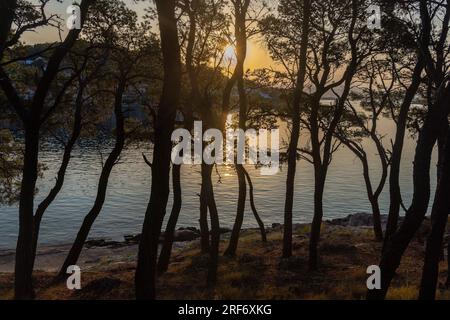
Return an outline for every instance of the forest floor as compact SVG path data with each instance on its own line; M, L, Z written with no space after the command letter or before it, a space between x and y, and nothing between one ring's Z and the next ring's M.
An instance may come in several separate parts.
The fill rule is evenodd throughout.
M182 247L178 246L174 251L169 271L158 278L158 299L165 299L360 299L364 299L366 291L367 267L378 263L381 247L381 243L375 241L371 227L355 227L334 225L325 221L323 226L319 252L321 257L319 270L315 272L308 271L308 237L310 225L296 225L294 236L294 256L289 259L280 259L282 244L282 227L278 225L268 230L268 243L262 243L258 230L249 229L242 231L236 258L220 257L217 285L215 289L207 289L205 285L208 262L208 255L201 254L198 240L189 242ZM102 249L103 253L87 248L80 265L82 269L82 289L77 291L69 291L64 283L52 285L52 278L55 274L50 266L46 271L35 271L35 286L38 299L134 299L134 278L136 245L119 248ZM388 299L416 299L423 261L425 233L419 233L408 248L388 295ZM0 271L0 299L11 299L13 292L13 273ZM446 280L447 262L441 261L437 299L450 299L450 291L443 285ZM226 248L228 235L224 235L221 245L221 253Z

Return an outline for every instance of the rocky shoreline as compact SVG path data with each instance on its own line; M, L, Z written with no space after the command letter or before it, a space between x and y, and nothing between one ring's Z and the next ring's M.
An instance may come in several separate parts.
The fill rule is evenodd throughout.
M368 213L354 213L356 214L351 214L343 218L339 218L328 220L324 222L334 225L346 227L369 227L373 226L373 216ZM134 235L124 235L124 242L112 241L101 238L91 238L86 242L85 246L89 248L94 247L101 247L130 245L139 244L140 234ZM194 227L181 227L175 231L174 238L174 242L187 242L196 240L201 236L199 228ZM266 230L269 232L274 229L282 228L282 224L274 223ZM386 226L388 217L387 215L381 215L381 221L383 229ZM310 224L304 223L298 223L293 225L294 230ZM226 228L221 228L220 232L222 235L230 233L232 229ZM164 231L160 237L160 243L164 242ZM259 230L256 228L248 228L242 230ZM402 223L403 217L400 217L398 222Z
M80 259L80 266L87 269L104 265L131 262L135 262L140 235L124 235L124 241L114 241L102 238L90 238L86 243ZM41 246L38 251L36 261L36 269L44 271L57 271L70 248L71 244L60 244L49 246ZM356 228L364 228L371 229L373 222L372 215L367 213L356 213L343 218L339 218L325 221L324 223L333 226ZM200 230L194 227L188 227L186 228L180 228L175 232L174 243L174 250L178 250L192 245L199 241L200 235ZM9 250L0 250L0 273L11 273L14 269L14 263L15 251L11 249ZM266 229L267 233L282 231L282 224L275 223ZM294 233L295 232L309 226L311 224L303 223L293 224ZM222 240L228 239L231 231L230 229L221 228ZM249 232L260 232L257 228L242 229L242 233ZM387 215L382 215L383 228L387 220ZM160 243L164 240L164 234L161 234Z

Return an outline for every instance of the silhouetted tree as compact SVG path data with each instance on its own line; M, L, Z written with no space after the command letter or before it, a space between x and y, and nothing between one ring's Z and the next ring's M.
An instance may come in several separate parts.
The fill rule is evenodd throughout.
M74 73L64 85L67 86L73 86L74 88L70 90L61 90L52 107L53 109L57 108L60 103L68 104L72 98L64 98L64 96L74 96L72 103L74 105L73 116L69 116L72 120L72 128L68 138L60 137L55 134L57 140L61 142L64 146L64 150L60 166L58 170L55 183L45 198L39 204L36 210L34 217L33 248L33 267L35 260L41 222L46 211L53 202L61 190L64 184L67 169L70 162L72 152L81 134L83 125L83 114L84 108L87 103L85 95L89 83L97 79L98 71L103 64L101 58L93 54L95 47L90 47L81 52L75 53L72 58L73 62ZM59 132L63 126L59 120L55 123L51 123L50 128L57 127ZM76 79L76 86L70 83ZM51 117L48 122L52 122ZM96 62L95 66L91 65Z
M389 114L389 110L394 109L392 93L396 85L395 73L390 70L391 61L379 61L373 58L362 69L359 77L366 87L361 88L362 92L352 96L352 100L359 100L363 110L360 114L349 100L346 105L348 110L336 132L338 139L352 151L362 163L363 171L363 175L366 187L368 198L372 208L374 233L377 240L382 242L383 236L380 207L378 199L382 192L388 175L389 159L389 153L385 148L382 141L382 136L378 130L378 125L381 118ZM374 187L372 183L369 166L369 159L362 142L366 138L370 139L375 145L380 164L380 176L378 184Z
M154 299L156 294L155 288L156 282L158 244L169 195L170 163L172 142L171 137L180 97L181 85L181 59L176 17L175 16L175 0L155 0L158 17L162 51L164 72L163 89L159 105L155 126L153 157L151 170L152 174L152 184L149 204L146 211L139 247L137 266L135 279L136 299Z
M236 59L236 64L233 76L236 77L239 104L239 110L238 129L245 131L247 127L248 101L247 91L245 87L245 75L244 66L247 54L247 43L249 39L259 33L258 26L253 27L255 21L259 21L265 12L266 4L253 2L249 0L232 0L233 8L235 45ZM235 256L244 217L247 194L247 181L251 186L253 193L253 187L250 176L245 168L242 164L235 164L238 180L238 199L236 216L231 235L229 244L224 254L228 256ZM253 200L252 203L252 211L259 225L263 240L265 237L265 231L264 226L257 212Z
M102 166L98 184L96 197L93 206L84 219L73 244L60 270L58 277L65 277L67 268L71 265L76 265L88 235L104 204L110 175L113 168L118 161L125 145L125 140L127 136L125 121L126 115L126 106L123 101L126 94L131 96L133 87L144 84L145 79L152 76L150 70L146 70L145 59L151 56L154 42L151 35L145 29L146 25L137 24L137 16L135 12L127 9L123 2L106 0L98 3L101 9L97 11L99 16L101 12L102 17L90 18L94 22L98 19L107 26L106 30L110 33L106 40L111 51L109 76L105 73L105 79L112 78L103 86L114 86L114 90L110 93L113 97L113 108L115 123L115 138L114 145L105 162ZM123 20L109 19L118 11L122 11Z
M185 61L187 89L186 98L182 103L184 119L184 128L190 131L193 129L194 113L203 121L203 134L207 129L215 127L211 124L215 121L214 112L215 91L219 89L223 82L223 77L220 72L224 54L223 47L226 38L228 26L228 20L223 12L225 1L184 1L179 4L183 13L179 26L180 34L187 40L182 48L182 53ZM180 165L173 164L172 169L174 196L174 202L171 214L167 225L158 265L159 273L167 270L169 263L174 235L176 225L181 207ZM211 179L212 170L208 171L204 167L201 171L202 179L200 195L200 218L201 248L203 253L208 253L210 248L210 235L208 223L208 202L207 195L213 199L213 190L206 190L207 186L212 185L212 181L207 183L206 179ZM215 201L211 201L212 209L217 211ZM214 61L209 67L208 63L212 60ZM218 226L218 221L214 221L214 225ZM210 176L204 177L204 173ZM218 228L214 232L219 232Z
M301 3L297 1L286 1L280 1L278 9L278 16L271 16L265 19L262 23L267 45L275 61L280 61L292 82L293 92L293 100L290 106L290 118L292 122L292 127L288 150L288 168L286 184L286 193L284 213L283 250L282 255L285 258L292 256L292 229L294 186L298 154L297 150L300 136L301 116L301 108L305 103L305 99L304 90L307 70L308 50L312 1L306 0ZM299 9L295 11L291 11L292 7Z
M311 63L308 67L308 77L315 91L309 95L309 98L304 123L309 132L310 140L310 147L301 148L302 152L308 155L308 159L314 166L314 216L311 228L309 251L309 267L312 271L318 268L318 255L317 251L323 215L323 201L324 189L329 166L332 160L332 155L338 148L340 143L334 139L334 133L343 116L345 104L350 93L354 77L361 65L372 51L373 44L371 40L371 34L367 32L367 26L364 2L356 0L342 2L328 1L317 3L313 7L312 34L310 38ZM331 107L322 105L321 101L325 94L332 91L336 98L335 105ZM337 70L341 70L342 76L337 78ZM340 94L335 90L342 85Z
M429 92L434 92L432 102L428 107L427 113L422 126L420 129L414 160L413 178L414 186L414 192L411 206L409 208L403 223L387 244L379 265L381 270L382 278L382 288L378 290L367 291L367 299L383 299L386 294L404 253L414 235L421 225L427 211L430 199L431 192L430 187L430 175L431 155L441 130L442 124L447 118L450 111L448 103L450 96L450 84L445 80L432 90L428 89ZM425 60L425 68L428 78L432 79L436 71L436 61L429 45L433 34L432 29L433 19L438 11L440 4L434 4L430 6L426 0L420 0L412 4L420 15L421 23L421 27L420 38L417 44L418 48L422 53ZM448 32L448 28L443 28L438 35L439 39L443 32ZM431 80L428 85L432 85Z
M385 30L380 40L384 43L385 49L392 58L393 56L395 70L404 90L403 100L396 114L393 112L392 116L396 124L396 131L394 143L392 148L391 163L389 177L389 186L390 202L388 218L385 234L383 248L383 252L393 233L397 230L400 208L403 205L400 187L400 169L408 117L412 103L417 93L422 82L422 75L425 64L425 60L421 52L418 48L414 36L415 31L407 26L411 25L407 18L399 19L399 17L408 17L408 12L412 8L407 4L400 1L391 1L388 6L384 3L385 7L389 9L386 16L385 26ZM426 41L423 33L422 38Z
M38 163L40 132L42 124L45 120L47 95L53 82L59 73L60 65L67 54L75 43L81 30L74 29L69 31L64 41L54 47L30 102L23 99L17 91L12 80L4 68L0 66L0 84L11 106L15 111L23 124L25 144L22 178L19 205L19 233L16 251L15 280L15 299L30 299L34 297L32 282L34 210L34 196L38 171ZM37 9L25 1L8 0L2 2L0 9L1 14L0 39L0 57L4 57L5 49L17 44L23 33L39 27L54 23L54 15L46 17L45 10L48 1L40 1L41 5ZM89 7L96 0L83 0L80 7L81 17L81 24L83 24ZM19 12L24 15L17 14Z
M432 221L432 229L427 241L425 259L423 268L419 299L426 300L435 299L439 270L439 262L441 254L441 248L450 210L450 197L448 196L450 193L450 130L446 140L443 158L441 164L442 165L440 177L436 191L432 212L434 218Z

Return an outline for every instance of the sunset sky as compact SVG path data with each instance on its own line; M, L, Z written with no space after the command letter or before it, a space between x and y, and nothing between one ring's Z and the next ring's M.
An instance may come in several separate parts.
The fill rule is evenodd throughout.
M248 46L248 53L245 67L251 69L256 69L264 67L274 66L274 63L261 41L255 38L249 41ZM36 32L29 32L24 35L23 39L26 44L30 44L54 41L58 39L59 35L57 30L53 28L41 28L36 30ZM66 11L67 6L71 4L73 0L63 0L61 4L54 0L49 6L48 12L58 13L62 19L67 16ZM150 1L139 2L135 4L133 0L124 0L127 5L134 10L140 15L144 14L144 9L149 5Z

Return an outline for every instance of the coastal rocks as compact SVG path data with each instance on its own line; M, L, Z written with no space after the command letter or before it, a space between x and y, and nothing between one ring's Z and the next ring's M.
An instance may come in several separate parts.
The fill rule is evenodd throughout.
M126 243L129 244L135 244L139 243L141 235L139 234L135 235L125 235L124 238Z
M373 226L373 215L368 213L358 213L354 214L351 214L346 217L343 218L333 219L328 222L333 225L346 226L358 227L361 226ZM381 222L384 227L386 225L388 216L386 215L381 215Z
M231 229L222 227L220 227L219 230L219 234L223 234L230 233L231 231ZM212 232L212 230L210 230L210 235Z
M109 241L111 240L93 238L86 241L85 245L87 248L98 247L118 247L122 245L124 245L123 244L117 241Z
M327 222L331 225L346 227L373 227L373 218L372 214L366 213L357 213L355 214L351 214L344 218L334 219ZM425 243L426 239L429 234L431 230L431 222L429 217L425 217L419 229L416 233L415 238L419 243ZM387 223L388 215L381 215L381 221L383 229L385 229ZM404 217L399 217L398 226L404 221Z
M190 230L189 229L185 229L183 230L179 230L175 231L174 236L174 241L183 242L188 241L192 241L200 237L200 236L199 232Z
M174 236L174 242L186 242L195 240L199 238L200 236L200 232L197 228L191 227L182 227L175 231ZM130 245L131 244L138 244L140 240L141 234L136 234L138 235L125 235L124 237L126 244ZM159 240L161 244L164 240L164 232L162 232Z

